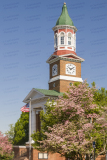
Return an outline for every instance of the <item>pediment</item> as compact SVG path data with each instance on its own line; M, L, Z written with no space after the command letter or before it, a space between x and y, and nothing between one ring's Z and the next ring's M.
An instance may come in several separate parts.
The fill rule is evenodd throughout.
M30 97L32 101L33 100L41 98L45 96L45 95L39 92L35 89L33 88L28 94L23 101L25 103L30 100Z
M72 53L68 53L70 54L58 55L51 55L46 62L50 64L56 61L61 59L70 61L74 61L83 62L84 60L84 59Z
M53 60L59 57L56 55L51 55L46 62L48 63Z
M78 56L73 54L74 53L70 53L68 54L59 56L62 58L74 59L82 61L84 61L84 59Z

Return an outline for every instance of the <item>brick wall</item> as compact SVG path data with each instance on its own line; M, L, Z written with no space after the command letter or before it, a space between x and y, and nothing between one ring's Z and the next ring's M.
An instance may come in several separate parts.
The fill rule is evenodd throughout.
M57 76L61 75L73 77L80 77L81 79L81 63L77 62L73 62L61 60L59 60L51 64L50 65L50 79ZM66 64L74 64L76 67L76 75L67 75L66 72ZM54 64L57 64L57 68L58 70L57 75L53 76L52 75L52 68Z
M29 146L15 146L14 145L13 150L16 158L17 155L21 155L21 151L22 152L26 151L25 152L27 151L27 155L26 156L29 160ZM67 160L65 157L61 157L61 155L57 153L51 154L50 152L48 155L48 160ZM38 153L39 153L41 152L37 150L33 148L32 147L31 154L31 160L38 160ZM98 160L105 160L105 155L100 155L95 159ZM20 159L21 158L17 159L20 160ZM45 159L40 159L43 160Z
M68 61L60 60L60 73L58 74L71 77L80 77L81 79L81 63L76 62L72 62ZM66 74L66 64L74 64L76 67L76 75L70 75Z
M66 80L68 81L62 80L58 80L54 82L51 82L49 85L49 90L55 90L59 92L66 92L68 90L70 83L74 83L74 81L70 81ZM53 87L53 85L55 82L55 87Z
M14 145L13 150L16 158L18 155L21 155L21 151L27 151L27 155L26 156L29 160L29 147L27 146L15 146ZM61 157L60 154L56 153L53 154L49 153L48 156L48 160L66 160L65 157ZM38 160L38 153L41 152L37 150L33 148L32 148L31 153L31 160ZM17 160L20 160L21 156L20 158ZM45 159L40 159L43 160Z
M13 146L14 156L14 158L16 158L26 155L24 156L29 157L29 147L23 146Z
M81 63L77 62L73 62L61 60L58 60L58 61L51 64L50 65L50 79L60 75L71 77L77 77L81 78ZM68 90L69 85L72 81L73 84L73 81L65 80L56 80L56 81L49 83L49 90L55 90L59 92L64 92ZM66 64L74 64L76 67L76 75L70 75L66 74ZM58 71L57 75L53 76L52 75L52 68L54 64L57 64L58 70ZM55 88L53 84L55 83Z
M105 155L100 155L95 159L98 160L106 160Z
M49 90L55 90L59 92L60 92L60 81L58 79L57 81L49 83ZM55 82L55 87L53 87L53 85Z

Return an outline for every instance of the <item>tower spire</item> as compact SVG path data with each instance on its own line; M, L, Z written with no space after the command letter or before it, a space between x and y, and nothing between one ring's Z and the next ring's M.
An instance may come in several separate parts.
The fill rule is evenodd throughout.
M54 46L55 50L54 54L57 55L61 55L66 53L67 54L70 52L68 51L72 51L72 53L76 55L76 34L77 28L75 27L73 22L68 13L67 7L65 1L62 8L62 10L61 14L56 23L56 25L52 28L54 32Z
M62 12L56 23L56 27L58 25L67 25L74 26L73 22L68 13L67 7L65 1L62 8Z

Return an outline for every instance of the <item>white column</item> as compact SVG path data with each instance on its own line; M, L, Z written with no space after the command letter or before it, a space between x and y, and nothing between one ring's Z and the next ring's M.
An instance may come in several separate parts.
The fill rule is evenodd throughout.
M31 99L30 97L29 108L29 160L31 160Z
M33 135L33 131L36 131L36 113L35 109L32 109L32 123L31 132Z

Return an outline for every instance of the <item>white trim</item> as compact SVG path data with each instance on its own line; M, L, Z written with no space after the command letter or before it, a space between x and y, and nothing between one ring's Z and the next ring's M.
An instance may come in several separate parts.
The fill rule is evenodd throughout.
M78 59L71 58L63 57L60 57L56 58L47 62L48 63L50 64L55 62L59 60L63 60L73 62L81 62L79 63L84 62L82 60Z
M35 100L35 102L40 101L38 102L42 101L41 102L45 100L46 99L48 99L46 98L50 96L42 96L44 97L32 99L32 104ZM25 100L27 101L24 101L24 103L29 103L29 100Z
M82 60L83 62L84 60L84 59L78 56L73 54L74 53L68 53L70 54L59 55L59 57L64 57L72 55L73 56L77 58Z
M61 47L64 45L66 46L65 43L65 33L66 32L62 31L60 33L59 32L60 42L58 46L62 46ZM64 44L62 44L61 43L61 36L62 32L64 35Z
M74 43L75 53L76 51L76 32L74 35Z
M65 36L65 32L63 31L62 30L59 34L59 37L61 33L64 33L64 37Z
M79 57L80 56L75 55L72 53L68 54L66 54L58 56L54 55L51 55L46 62L47 63L49 63L50 64L55 62L59 60L62 60L74 62L80 62L80 63L84 61L84 59ZM71 55L78 58L79 59L72 58L68 58L65 56L69 56L67 55ZM57 57L51 60L49 59L53 56L55 56Z
M73 41L72 43L73 36L72 32L68 32L67 33L67 46L69 47L73 47ZM71 35L71 45L68 44L68 34L70 33Z
M24 99L23 102L26 103L27 102L28 104L30 100L29 99L32 95L33 92L39 93L40 95L44 97L44 94L43 94L35 89L36 88L33 88ZM34 100L36 99L31 99Z
M55 33L54 36L54 47L55 49L58 45L58 33ZM55 36L57 36L57 46L56 44L56 40Z
M76 51L73 49L75 49L73 45L72 47L69 45L58 45L58 47L56 47L55 52L59 50L63 50ZM61 47L66 47L64 48L59 48ZM67 47L69 47L73 48L71 49Z
M47 60L46 62L47 64L49 60L50 61L51 58L54 57L55 57L55 58L59 56L55 55L52 54Z
M50 83L60 79L60 80L64 80L75 81L83 82L82 78L77 77L73 77L60 75L58 76L57 76L53 78L50 79L48 83Z
M65 28L69 29L73 29L76 33L77 29L75 26L65 25L58 25L56 26L55 26L51 29L54 31L58 30L59 29L67 29Z
M13 146L13 148L29 148L29 146ZM29 145L29 142L26 142L26 145L28 143ZM32 146L32 148L33 148L33 147Z
M27 146L12 146L15 148L27 148Z

